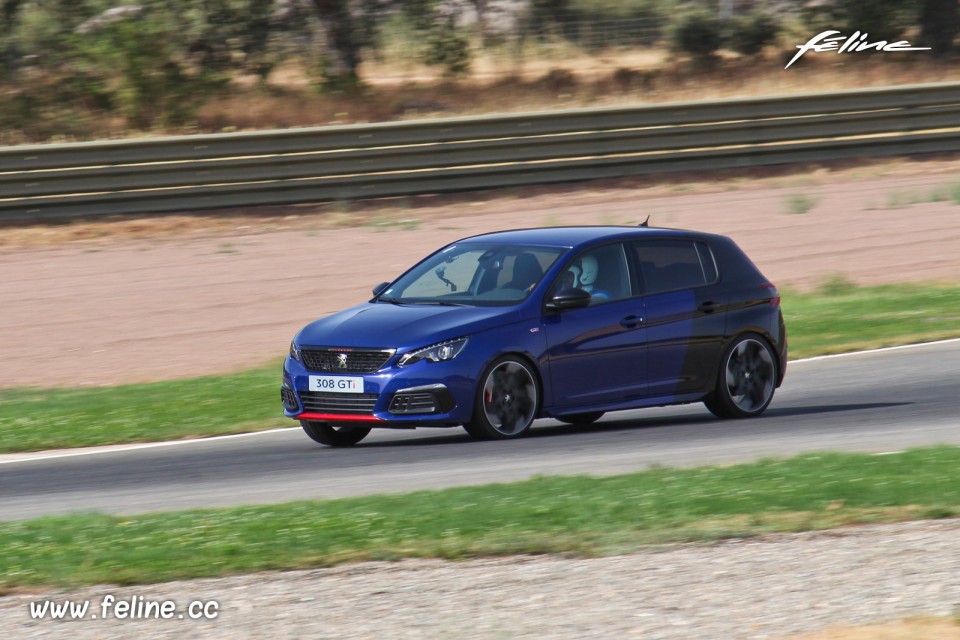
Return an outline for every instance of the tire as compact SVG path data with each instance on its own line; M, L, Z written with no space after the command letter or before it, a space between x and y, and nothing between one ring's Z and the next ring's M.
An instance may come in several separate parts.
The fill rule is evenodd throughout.
M532 366L524 359L514 356L503 356L490 364L479 379L472 421L463 425L470 435L478 439L508 439L517 438L527 434L540 409L541 391L538 378Z
M370 432L370 428L351 426L337 426L322 422L300 421L303 430L311 439L321 444L333 447L343 447L355 445L366 437Z
M571 414L555 417L556 420L569 424L578 425L588 425L595 422L604 415L604 412L600 411L596 412L592 412L575 414Z
M756 334L745 334L735 339L724 352L719 369L716 388L704 403L713 414L721 418L749 418L758 416L764 412L772 400L776 386L777 374L777 362L773 350L764 338Z

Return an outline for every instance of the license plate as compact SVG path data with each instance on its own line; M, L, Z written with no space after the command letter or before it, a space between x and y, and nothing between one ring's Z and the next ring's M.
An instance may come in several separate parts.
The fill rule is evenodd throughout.
M308 386L310 391L316 391L340 393L353 393L358 394L363 393L364 385L363 377L331 376L309 376Z

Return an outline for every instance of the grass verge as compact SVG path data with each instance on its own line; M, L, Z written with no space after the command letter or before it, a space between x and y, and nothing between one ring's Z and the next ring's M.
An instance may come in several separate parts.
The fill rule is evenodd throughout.
M0 524L0 593L40 585L75 586L106 583L127 585L260 571L328 566L349 561L392 560L408 557L458 559L480 556L559 553L584 556L623 553L654 543L698 541L832 527L843 524L960 516L960 447L934 447L881 456L829 453L721 467L659 469L608 478L542 477L516 483L380 496L227 509L175 512L126 517L81 514Z
M255 431L293 424L281 415L279 396L280 366L272 366L230 375L204 377L184 380L97 388L35 390L21 389L0 391L0 452L11 452L100 445L117 443L155 441Z
M804 294L787 291L782 292L782 304L788 333L790 358L798 358L960 337L960 286L906 284L858 287L838 276L824 280L819 290Z
M0 391L0 453L174 439L254 431L292 424L280 415L278 365L240 373L178 381L89 389L15 390ZM783 306L788 329L791 357L795 358L960 336L960 286L898 285L858 288L840 278L833 278L815 293L783 292Z

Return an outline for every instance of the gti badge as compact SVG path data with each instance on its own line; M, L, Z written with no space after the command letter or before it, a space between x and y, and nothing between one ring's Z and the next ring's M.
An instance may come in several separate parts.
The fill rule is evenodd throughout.
M338 356L338 365L340 369L347 369L347 357L348 357L346 353L339 353Z

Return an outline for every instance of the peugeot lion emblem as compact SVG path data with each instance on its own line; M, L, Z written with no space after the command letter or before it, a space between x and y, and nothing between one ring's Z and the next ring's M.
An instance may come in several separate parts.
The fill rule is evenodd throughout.
M338 356L338 365L340 369L347 369L347 357L348 357L346 353L339 353Z

